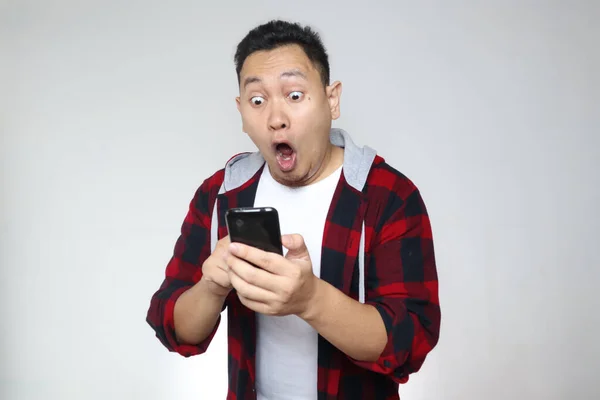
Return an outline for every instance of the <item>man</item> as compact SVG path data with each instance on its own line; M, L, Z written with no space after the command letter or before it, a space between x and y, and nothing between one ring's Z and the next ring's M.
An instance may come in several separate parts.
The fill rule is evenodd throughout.
M236 100L244 129L258 149L256 153L235 155L225 166L204 181L193 196L162 285L152 298L147 320L167 349L187 357L205 352L219 325L221 311L228 308L229 399L398 399L398 386L419 369L438 341L440 322L437 276L430 224L422 198L414 184L367 147L357 147L345 131L330 128L332 121L340 116L341 83L330 83L328 57L318 35L309 28L279 20L253 28L238 46L235 58L240 92ZM279 210L284 256L229 242L224 217L226 209L243 206L271 206Z

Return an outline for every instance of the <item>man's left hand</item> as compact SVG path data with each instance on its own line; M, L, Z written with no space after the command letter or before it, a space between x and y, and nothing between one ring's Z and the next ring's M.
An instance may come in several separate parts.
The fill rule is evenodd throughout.
M282 236L282 244L288 251L285 257L239 243L232 243L229 248L229 252L226 258L231 282L242 304L256 312L264 314L281 316L294 314L304 318L309 312L314 302L319 280L313 273L311 260L302 235L295 234Z

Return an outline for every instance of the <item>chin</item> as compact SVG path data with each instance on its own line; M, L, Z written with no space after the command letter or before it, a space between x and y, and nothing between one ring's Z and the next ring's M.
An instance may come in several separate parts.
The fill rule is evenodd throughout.
M300 185L303 180L302 174L299 174L297 167L290 171L282 171L276 161L268 164L270 172L273 178L280 183L289 186L296 186Z
M296 187L305 186L312 176L308 173L302 173L295 169L295 170L288 172L284 172L278 171L279 173L277 179L283 184L290 187Z

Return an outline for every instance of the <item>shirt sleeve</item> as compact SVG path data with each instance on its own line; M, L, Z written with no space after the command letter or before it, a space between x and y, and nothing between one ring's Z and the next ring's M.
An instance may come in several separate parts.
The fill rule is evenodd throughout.
M374 306L380 314L387 332L387 343L379 359L374 362L351 361L364 368L388 376L398 383L406 383L410 374L419 370L428 354L436 346L439 336L441 316L438 295L438 283L431 227L425 205L418 190L413 187L405 193L394 193L384 211L381 226L376 230L370 251L366 272L365 303Z
M214 328L210 335L203 341L197 345L189 345L180 343L176 338L174 323L174 312L175 304L179 297L202 278L202 264L209 256L211 251L210 240L211 211L215 200L210 201L209 198L216 198L216 194L211 186L211 180L206 180L198 189L190 203L187 213L181 227L181 231L175 245L173 254L167 265L163 282L151 298L146 320L153 330L160 341L169 351L176 352L183 356L188 357L202 353L206 351L215 334L222 318L219 316Z

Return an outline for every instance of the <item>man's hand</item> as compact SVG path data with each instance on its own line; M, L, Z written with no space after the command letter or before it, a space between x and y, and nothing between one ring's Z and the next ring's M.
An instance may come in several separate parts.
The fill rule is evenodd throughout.
M381 316L374 306L362 304L346 295L325 281L320 279L313 274L311 261L303 239L300 235L286 235L282 237L282 244L289 250L285 257L240 244L230 244L227 259L231 284L236 290L241 302L253 311L269 315L281 316L294 314L306 321L322 336L347 355L357 360L373 362L378 359L387 342L387 332Z
M242 304L256 312L280 316L293 314L303 317L309 312L315 299L318 278L313 274L312 264L302 235L282 235L282 245L289 250L285 257L238 243L229 244L229 253L226 259L229 270L229 276L231 284L236 290Z
M202 273L203 275L201 279L206 285L210 292L219 297L226 297L232 288L228 272L226 261L226 256L228 252L228 247L230 243L229 235L218 241L213 252L205 261L202 266Z

